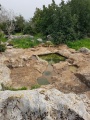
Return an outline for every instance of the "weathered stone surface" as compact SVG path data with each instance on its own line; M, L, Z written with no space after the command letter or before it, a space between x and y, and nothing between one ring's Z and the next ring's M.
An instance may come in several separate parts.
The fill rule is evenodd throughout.
M10 69L3 64L1 64L0 67L0 83L6 84L10 84L11 82L10 73Z
M33 38L33 36L29 35L17 35L19 36L15 35L10 35L9 38L12 39L17 39L21 38L19 39L26 38L30 38L28 37Z
M67 49L63 49L58 51L59 54L68 58L71 54L71 52Z
M90 86L90 67L88 66L84 68L77 72L76 75L81 81L82 82L84 82L89 88Z
M0 120L36 120L72 120L90 120L90 105L89 107L90 102L87 96L83 94L84 95L76 95L72 93L68 94L64 94L61 92L55 89L45 90L47 89L37 89L39 90L25 91L12 92L10 91L0 92Z
M79 52L84 53L87 54L85 53L90 53L90 50L87 48L83 47L77 51L79 51Z
M38 38L37 41L42 42L44 41L40 38Z
M0 94L0 120L53 120L90 120L90 54L85 53L85 54L81 53L69 48L65 45L57 47L39 47L27 49L7 49L4 53L0 54L0 83L4 83L3 84L8 86L8 82L10 84L12 88L20 88L24 86L30 89L32 85L36 85L37 83L37 78L42 76L44 72L51 73L47 75L48 80L49 78L50 85L46 86L41 86L41 88L37 90L29 91L30 90L24 91L13 92L9 91L1 91ZM51 53L58 53L66 57L67 59L66 61L60 62L56 64L50 65L48 65L48 62L39 58L38 55L48 54ZM0 89L2 89L2 86L0 86Z
M8 67L10 72L8 76L10 75L10 78L12 82L12 86L15 87L24 87L22 86L30 87L33 85L37 84L37 78L42 76L43 72L46 71L47 71L48 65L47 61L41 59L37 56L40 55L52 53L58 53L66 57L67 59L66 61L57 63L52 65L52 72L50 69L50 75L48 76L48 80L52 86L53 86L61 91L65 92L69 92L72 91L76 93L82 93L88 91L89 91L89 87L83 82L80 79L75 73L78 73L84 69L85 69L88 65L90 69L90 54L84 54L77 52L74 50L69 48L65 45L62 45L58 47L40 47L25 49L18 49L12 48L14 49L8 49L1 55L0 60L1 64L3 62L5 67L6 64L6 68Z
M60 69L63 69L66 65L67 67L69 63L67 62L61 62L57 63L52 66L56 67L54 68L58 70Z
M8 60L5 56L1 54L0 57L0 85L2 83L6 85L9 84L11 84L11 80L10 75L11 71L10 70L4 63L5 60Z

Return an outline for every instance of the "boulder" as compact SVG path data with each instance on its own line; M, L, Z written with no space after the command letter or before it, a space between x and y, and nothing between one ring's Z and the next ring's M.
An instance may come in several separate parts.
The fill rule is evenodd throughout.
M83 47L79 49L79 52L84 53L90 53L90 50L87 48Z
M52 40L53 39L51 35L47 35L47 38L48 40Z
M30 34L30 38L34 39L33 38L35 37L31 35Z
M44 41L40 38L38 38L37 41L42 42Z
M77 95L72 93L68 94L65 94L55 89L49 89L51 90L44 89L40 88L42 89L35 90L29 91L31 90L25 91L17 91L19 92L11 91L1 91L0 94L0 120L90 120L90 105L89 107L90 101L87 96L83 94L81 95ZM88 103L87 101L88 99Z

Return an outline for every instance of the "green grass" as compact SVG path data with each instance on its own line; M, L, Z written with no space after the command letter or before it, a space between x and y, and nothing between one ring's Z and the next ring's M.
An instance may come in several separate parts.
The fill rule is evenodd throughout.
M83 39L72 42L70 41L66 43L68 47L72 48L76 50L81 49L79 48L85 47L89 49L90 49L90 38L86 38L88 39Z
M27 90L27 88L26 87L16 88L5 86L2 82L1 84L3 92L5 90L17 91L22 90Z
M40 85L38 84L31 86L31 90L34 89L40 88Z
M1 33L0 31L0 41L5 42L7 41L7 37L6 39L4 33Z
M21 39L13 39L11 42L12 45L13 43L14 47L19 48L25 48L23 49L27 48L30 48L38 45L39 43L36 39L36 38L31 39L33 38L23 38Z

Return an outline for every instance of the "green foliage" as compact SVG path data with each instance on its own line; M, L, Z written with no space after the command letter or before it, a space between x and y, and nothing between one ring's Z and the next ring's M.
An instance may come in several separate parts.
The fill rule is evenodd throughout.
M54 46L54 44L50 41L45 41L44 45L45 47Z
M1 42L6 42L7 39L3 36L5 36L3 32L0 32L0 52L4 52L6 49L5 45L2 45Z
M4 52L6 49L5 45L0 44L0 52Z
M69 41L66 43L68 46L69 47L77 50L81 48L81 47L85 47L89 49L90 49L90 39L80 39L82 40L77 40L73 42Z
M5 42L6 40L4 36L3 32L0 32L0 52L4 52L6 49L5 45L2 45L1 42Z
M38 84L31 86L31 90L34 89L40 88L40 85Z
M29 22L25 22L23 30L23 34L28 34L32 35L35 34L35 33L32 28L31 25L31 23Z
M36 38L33 39L29 38L24 38L20 39L13 39L10 43L14 45L14 47L19 48L25 48L23 49L33 47L38 45L39 43L36 39Z
M16 88L9 87L5 86L2 82L1 87L2 85L2 90L7 90L16 91L23 90L27 90L27 88L26 87Z
M20 16L16 16L14 21L15 29L15 33L18 32L16 33L20 32L18 33L23 32L23 28L24 28L25 21L23 17L24 16L18 15Z
M46 36L49 35L51 35L53 38L53 42L56 44L65 43L68 41L66 40L73 41L74 41L78 39L81 39L90 35L90 0L71 0L66 3L62 0L60 4L58 5L57 6L54 0L52 0L52 4L48 5L48 7L45 6L44 5L42 10L38 8L37 8L33 18L32 19L32 23L34 27L33 27L36 32L37 33L41 33Z
M5 34L2 32L0 32L0 42L3 41L1 42L6 42L8 40L5 38Z
M6 22L2 22L1 24L0 22L0 29L5 32L4 33L6 32Z
M48 7L47 8L44 4L43 7L43 9L36 8L36 10L34 14L34 17L29 21L25 21L24 17L20 15L15 17L16 18L10 21L4 21L0 23L0 30L4 31L5 34L14 34L18 33L35 35L36 34L41 34L45 37L42 38L45 39L47 38L47 35L49 35L53 38L52 41L54 44L67 43L67 41L72 41L72 42L76 40L81 39L88 37L90 37L90 0L69 0L66 2L63 1L65 0L61 0L61 2L58 6L55 2L55 0L52 0L52 3L48 5ZM32 47L37 44L35 43L37 42L32 43L34 42L29 43L26 39L26 43L22 41L18 44L16 41L15 44L19 47L27 48L31 46ZM22 45L23 42L26 45ZM9 24L11 25L8 25Z
M76 26L75 27L75 28L79 34L81 38L82 37L83 38L88 36L88 33L90 33L90 0L71 0L71 2L69 2L70 8L71 6L71 11L72 15L76 15L77 17L77 21L78 21Z

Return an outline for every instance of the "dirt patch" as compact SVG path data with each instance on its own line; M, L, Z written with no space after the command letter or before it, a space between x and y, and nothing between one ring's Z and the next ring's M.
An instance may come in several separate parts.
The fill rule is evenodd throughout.
M12 86L15 87L15 86L20 87L24 86L29 87L30 87L35 84L37 84L37 81L36 81L38 77L42 76L41 75L38 71L34 69L30 69L30 67L21 67L19 68L13 68L11 71L11 72Z

